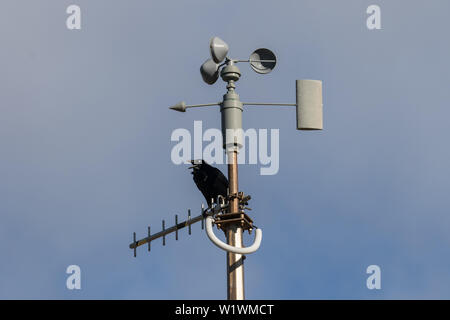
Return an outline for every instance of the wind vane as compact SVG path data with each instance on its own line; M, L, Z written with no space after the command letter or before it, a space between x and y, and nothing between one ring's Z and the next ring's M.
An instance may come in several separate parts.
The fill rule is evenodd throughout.
M162 231L152 235L149 226L147 232L147 237L136 241L136 233L133 234L133 241L129 246L136 257L136 248L148 243L148 251L151 251L151 242L161 237L165 246L165 236L173 232L178 241L178 230L187 227L191 235L191 224L201 221L203 230L206 223L206 232L209 239L217 246L227 252L227 298L231 300L244 300L244 255L252 253L258 250L262 239L262 230L255 226L252 219L245 213L246 207L251 197L238 190L238 172L237 157L239 150L243 145L242 114L244 105L283 106L296 106L297 130L323 130L322 80L296 80L296 103L241 102L239 96L235 91L235 82L239 80L241 73L235 63L248 62L254 71L261 74L266 74L272 71L276 64L276 58L274 53L268 49L261 48L254 51L248 60L237 60L227 57L229 46L217 36L210 40L210 50L211 58L205 61L200 68L200 72L204 81L212 86L220 76L227 84L227 91L221 102L192 105L181 102L169 108L176 111L184 112L189 108L215 106L220 106L223 143L223 147L227 155L229 188L228 193L225 197L219 196L212 205L206 208L202 204L200 214L192 218L189 209L187 220L178 223L178 215L175 215L175 224L166 230L164 219L162 223ZM247 247L243 247L243 231L251 232L256 228L254 243ZM227 243L223 242L214 235L213 228L214 224L226 234Z

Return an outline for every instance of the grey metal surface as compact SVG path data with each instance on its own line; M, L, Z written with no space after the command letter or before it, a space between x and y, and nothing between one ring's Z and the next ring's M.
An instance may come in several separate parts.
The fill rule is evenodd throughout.
M173 106L169 107L170 109L181 112L185 112L186 110L186 105L184 101L182 101Z
M221 74L222 79L226 82L233 81L238 81L241 75L240 69L230 61L228 61L228 64L222 69L220 74Z
M322 81L318 80L296 80L296 102L297 106L296 110L297 122L297 130L323 130L323 113L322 90Z
M265 48L261 48L256 50L251 54L249 59L251 68L256 72L262 74L266 74L270 72L275 68L276 62L276 57L274 53L270 50Z
M254 106L296 106L296 104L288 103L266 103L248 102L242 102L243 105Z
M242 123L242 116L243 108L242 104L239 99L239 95L234 92L235 91L231 91L223 96L224 100L221 106L221 124L223 139L223 145L224 149L236 146L241 148L243 144Z
M239 80L241 74L239 68L230 61L228 61L228 65L222 69L221 74L222 79L228 83L227 87L228 91L223 97L223 101L221 105L221 125L223 140L223 148L227 151L230 147L233 151L235 148L239 148L243 146L242 118L243 106L240 101L239 96L235 91L235 82Z
M229 48L227 44L221 39L218 37L213 37L210 41L210 50L211 56L216 63L218 63L222 62L225 58L228 52Z
M201 65L200 72L203 79L206 83L211 85L215 83L217 80L219 76L219 65L215 63L212 59L208 59Z
M202 107L211 106L217 106L222 104L220 102L214 103L201 104L191 105L186 105L184 101L182 101L175 105L170 107L169 108L173 110L181 112L185 112L188 108Z

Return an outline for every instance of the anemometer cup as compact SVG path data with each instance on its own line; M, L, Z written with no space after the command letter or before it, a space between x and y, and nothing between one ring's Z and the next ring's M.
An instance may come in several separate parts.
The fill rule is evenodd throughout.
M207 59L202 65L200 69L200 72L203 79L207 84L211 85L215 83L219 77L219 67L217 63L216 63L211 59Z
M206 232L209 239L218 247L228 252L239 254L249 254L254 252L258 250L260 246L262 238L262 230L258 228L255 232L255 238L254 242L251 246L247 247L240 248L229 245L220 240L213 232L213 223L214 219L210 215L206 219Z
M220 63L225 59L229 49L228 44L226 44L223 40L218 37L213 37L210 41L210 52L211 56L215 63Z
M249 60L251 68L256 72L260 74L266 74L271 72L275 68L276 64L276 57L274 53L270 50L265 48L261 48L254 51L250 56Z

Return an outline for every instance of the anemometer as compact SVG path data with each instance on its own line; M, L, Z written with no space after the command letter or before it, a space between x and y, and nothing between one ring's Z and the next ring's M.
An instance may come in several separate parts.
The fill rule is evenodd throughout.
M229 48L228 44L218 37L213 37L210 41L210 57L200 66L200 73L205 83L212 85L221 77L223 81L227 83L225 93L221 102L192 105L188 105L183 101L169 108L176 111L183 112L190 108L220 106L223 147L227 157L228 169L229 191L226 197L219 196L212 205L206 208L202 203L200 214L192 219L190 209L187 220L178 223L178 215L175 216L175 225L166 230L164 219L162 223L162 231L152 235L149 226L147 237L136 241L136 233L133 234L133 242L129 247L133 250L136 257L136 248L141 245L148 244L148 251L152 241L162 237L164 246L166 235L174 232L177 241L179 229L187 227L191 235L191 225L197 222L201 222L203 230L206 223L206 234L213 244L225 251L227 255L227 297L231 300L244 300L244 255L254 253L260 246L262 239L262 230L254 225L253 221L245 212L247 203L251 197L238 190L238 172L237 155L243 144L242 114L245 106L296 106L296 121L298 130L323 130L322 80L296 80L296 103L241 102L239 95L235 92L236 82L241 78L241 72L237 65L239 63L248 62L253 70L260 74L268 74L276 67L276 56L270 49L260 48L254 51L247 60L238 60L228 57ZM242 237L245 230L250 233L256 228L254 243L247 247L243 247ZM227 240L226 244L217 237L212 229L214 225L224 231Z

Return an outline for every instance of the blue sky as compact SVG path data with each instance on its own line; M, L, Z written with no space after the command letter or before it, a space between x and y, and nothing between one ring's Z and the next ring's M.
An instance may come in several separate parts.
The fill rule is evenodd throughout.
M232 58L246 59L255 48L266 47L274 51L278 59L276 69L268 75L255 74L248 65L240 65L242 76L236 87L243 101L295 102L295 79L319 79L323 81L324 106L324 130L320 132L296 132L294 108L253 108L244 111L244 128L276 128L280 130L280 171L274 176L259 176L259 165L240 166L240 190L252 195L250 215L265 232L260 250L247 258L245 267L246 295L247 299L367 299L450 298L450 223L448 197L450 182L448 128L450 89L448 1L241 1L237 2L189 1L19 1L6 0L0 6L0 230L0 298L51 299L226 299L225 253L214 247L196 224L190 237L183 231L178 242L169 236L166 247L156 240L149 255L142 247L136 260L128 248L134 231L143 238L149 225L159 231L162 218L171 224L175 213L184 218L187 208L198 209L203 200L184 165L176 166L170 160L172 130L179 128L192 129L194 120L202 120L205 128L219 128L221 119L215 107L178 114L166 108L184 99L187 103L205 103L219 101L226 88L221 80L211 87L202 82L198 67L208 56L209 38L219 36L229 44ZM82 7L82 30L71 31L66 28L66 9L72 3ZM82 267L82 290L66 290L66 268L73 263ZM366 267L373 264L381 266L382 290L366 289ZM372 4L380 5L382 30L366 29L366 8Z

